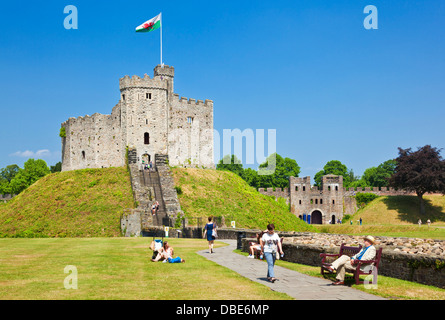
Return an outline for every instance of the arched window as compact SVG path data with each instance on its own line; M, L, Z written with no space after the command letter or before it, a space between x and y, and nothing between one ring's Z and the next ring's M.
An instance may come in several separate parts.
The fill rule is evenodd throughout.
M150 134L146 132L145 134L144 132L144 144L148 145L149 143L150 145L149 139L150 141L149 135Z
M85 157L85 151L82 151L82 158L84 161Z

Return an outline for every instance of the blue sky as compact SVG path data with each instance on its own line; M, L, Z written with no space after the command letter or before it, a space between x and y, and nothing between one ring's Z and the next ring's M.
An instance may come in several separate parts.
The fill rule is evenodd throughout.
M417 1L395 0L387 1L355 0L322 1L318 0L296 1L63 1L10 1L3 4L0 13L0 115L1 127L0 168L15 163L21 166L29 157L42 158L51 166L60 160L61 142L58 135L60 124L67 119L97 112L108 114L119 99L119 78L128 75L153 75L153 69L159 62L159 32L135 34L134 27L163 12L163 47L164 63L175 67L175 93L189 98L214 100L214 127L222 134L222 129L277 129L277 153L296 160L302 169L300 176L312 176L330 160L339 160L359 175L367 168L397 156L397 148L415 148L428 144L441 148L445 147L445 30L444 26L445 2L435 0ZM78 10L78 30L66 30L62 24L66 16L62 11L66 5L75 5ZM362 11L369 4L378 8L378 30L366 30L362 24L366 16Z

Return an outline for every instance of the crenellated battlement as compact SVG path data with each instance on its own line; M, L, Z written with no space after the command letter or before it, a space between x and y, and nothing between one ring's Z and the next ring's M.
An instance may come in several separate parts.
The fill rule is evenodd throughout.
M84 123L98 123L104 121L110 120L111 119L111 115L98 113L94 113L94 114L90 116L91 115L80 116L76 118L75 117L71 117L66 121L62 123L62 126L66 126L67 124L72 125L78 125Z
M174 67L166 65L160 66L162 65L157 65L154 69L154 75L155 77L160 76L158 77L165 76L174 78Z
M142 78L134 74L131 78L127 75L119 79L119 84L121 92L126 89L133 88L159 89L167 90L167 83L165 79L157 78L158 77L152 78L146 74Z
M213 100L205 99L204 101L202 100L198 100L191 98L183 97L179 97L179 95L177 94L175 94L173 95L177 102L178 102L183 105L185 104L194 106L198 106L213 107Z
M160 89L167 90L167 81L174 78L174 67L166 65L162 66L158 64L154 69L154 77L152 78L146 74L142 78L136 75L134 75L131 77L127 75L119 80L120 86L120 91L130 88L137 88Z

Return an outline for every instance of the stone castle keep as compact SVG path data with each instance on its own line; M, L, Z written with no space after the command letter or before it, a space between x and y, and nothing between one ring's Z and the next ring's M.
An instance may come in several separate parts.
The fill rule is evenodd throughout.
M174 93L174 68L166 65L157 65L154 70L154 77L152 78L145 74L144 78L126 76L120 79L120 100L109 115L96 113L90 116L75 118L70 118L62 124L66 136L62 138L62 171L90 168L117 167L126 165L126 148L136 149L136 161L140 165L154 162L156 154L167 155L170 166L185 165L200 167L214 168L213 149L213 100L204 101L184 98Z

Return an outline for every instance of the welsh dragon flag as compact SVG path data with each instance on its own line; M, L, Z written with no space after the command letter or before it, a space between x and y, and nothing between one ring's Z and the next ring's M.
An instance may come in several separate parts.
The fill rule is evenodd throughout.
M149 32L157 29L160 28L161 24L161 12L160 14L149 20L145 22L136 28L136 32Z

